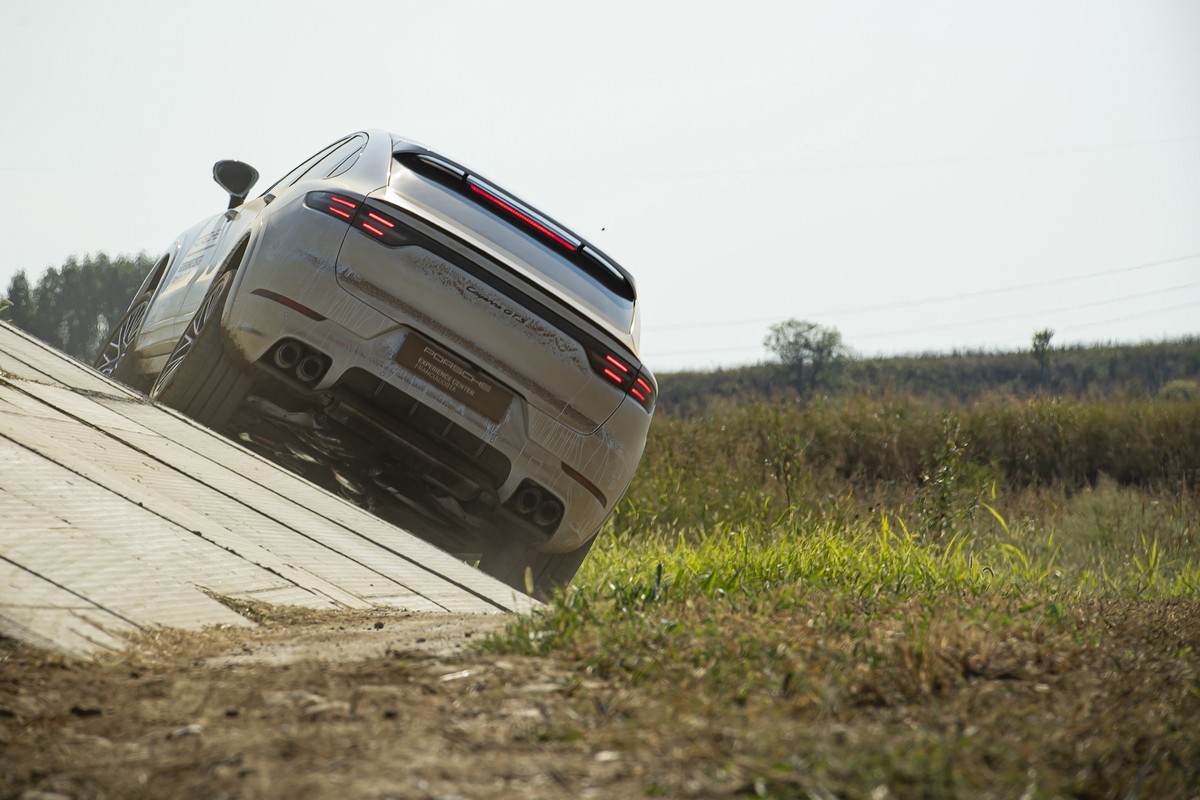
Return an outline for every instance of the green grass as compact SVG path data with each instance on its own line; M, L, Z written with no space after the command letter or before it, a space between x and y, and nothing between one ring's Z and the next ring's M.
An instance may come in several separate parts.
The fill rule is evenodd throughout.
M979 458L978 438L989 423L1010 431L1011 419L927 414L927 409L893 408L881 417L853 404L839 408L747 407L705 424L669 419L654 435L643 470L571 588L539 612L516 620L484 649L566 662L582 677L624 685L637 699L626 711L629 726L678 733L708 755L701 769L713 786L732 781L742 794L785 797L864 796L895 797L1186 796L1200 792L1200 659L1200 565L1196 549L1200 499L1184 479L1132 486L1103 475L1087 480L1028 480ZM866 439L891 452L876 457L907 465L897 473L842 470L812 455L863 446ZM1018 411L1030 448L1064 425L1054 404ZM1192 411L1146 409L1134 416L1172 426ZM647 783L646 795L680 793L678 782ZM1089 419L1101 411L1067 408L1068 418ZM1078 442L1075 434L1054 439L1063 448Z
M678 769L700 775L708 786L738 786L732 794L777 797L1024 797L1190 796L1200 789L1200 662L1194 649L1200 638L1200 574L1194 556L1170 558L1156 542L1130 533L1123 542L1063 548L1054 532L1015 530L995 519L996 533L929 541L882 518L852 526L779 524L767 529L727 528L689 535L613 536L598 543L577 582L541 612L517 620L483 646L488 651L544 658L588 681L627 687L619 723L596 723L586 739L598 749L681 749L692 754ZM646 783L646 796L683 794L682 777L666 769L660 781ZM581 688L582 719L605 704ZM1101 505L1128 503L1120 494L1098 498ZM1063 521L1076 526L1084 517L1068 513Z
M1132 511L1130 498L1114 488L1097 497L1075 498L1080 510L1068 512L1062 520L1066 535L1030 523L1016 530L986 503L992 524L981 530L962 530L930 542L887 515L850 526L786 519L766 528L724 527L710 533L617 534L600 539L572 588L556 598L547 612L516 623L504 646L531 653L553 653L600 627L612 647L624 647L653 630L678 629L673 612L703 607L706 613L784 613L805 605L814 596L836 596L865 612L912 602L934 604L946 598L989 604L999 602L1055 606L1100 597L1200 599L1200 566L1193 553L1182 552L1178 542L1192 539L1173 526L1169 512L1157 506L1122 527L1117 514L1109 521L1117 527L1086 539L1077 532L1100 507ZM1173 544L1171 548L1160 545L1160 534Z

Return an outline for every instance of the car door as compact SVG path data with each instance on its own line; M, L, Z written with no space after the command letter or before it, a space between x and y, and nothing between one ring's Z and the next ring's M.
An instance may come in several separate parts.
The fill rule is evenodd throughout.
M195 311L195 306L185 305L191 298L189 292L201 274L211 274L214 264L219 263L231 218L224 213L209 218L185 233L176 244L173 255L143 324L143 341L156 343L147 348L146 356L153 357L172 347Z

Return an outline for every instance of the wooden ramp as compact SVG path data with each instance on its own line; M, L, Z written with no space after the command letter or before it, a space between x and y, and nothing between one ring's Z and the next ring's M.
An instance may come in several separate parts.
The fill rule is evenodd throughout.
M251 625L209 594L323 609L387 606L408 610L479 614L531 610L537 602L427 543L114 382L11 326L0 323L0 634L77 656L123 647L127 635L158 626L197 628L213 624Z

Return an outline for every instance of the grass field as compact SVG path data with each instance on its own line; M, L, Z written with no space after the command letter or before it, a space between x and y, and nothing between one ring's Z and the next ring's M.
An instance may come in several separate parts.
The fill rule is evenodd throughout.
M851 398L806 404L719 404L704 418L657 418L641 470L573 585L535 615L512 619L385 610L316 612L228 601L257 626L149 632L128 651L78 663L0 637L0 796L25 798L486 798L677 797L706 798L1200 798L1200 400L1071 400L996 398L950 409L929 400Z
M488 651L539 656L588 680L617 681L630 692L613 722L583 717L574 729L546 731L546 737L611 738L602 746L672 753L686 768L644 781L646 795L687 796L689 773L707 791L769 797L1200 797L1200 562L1198 558L1197 405L1122 401L1093 406L997 401L999 406L945 414L912 402L880 410L862 401L822 408L783 406L731 407L701 420L657 419L643 468L608 533L597 545L573 586L542 613L516 622L487 642ZM871 469L853 450L891 461ZM1075 465L1057 477L1039 464ZM1087 464L1108 463L1123 481Z

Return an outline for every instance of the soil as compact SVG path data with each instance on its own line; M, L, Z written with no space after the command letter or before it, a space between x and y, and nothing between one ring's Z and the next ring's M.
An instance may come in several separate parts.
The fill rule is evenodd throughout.
M320 798L605 797L640 792L640 781L622 756L569 736L552 743L553 731L575 713L558 702L580 682L541 659L477 655L469 645L509 621L505 616L419 615L379 611L266 620L258 629L215 630L193 635L166 630L135 644L128 652L85 662L70 661L12 641L0 640L0 797L46 800L65 798Z
M896 619L877 619L846 642L795 613L774 620L795 658L777 690L727 693L716 662L671 656L653 679L587 666L621 654L496 655L474 645L514 618L505 616L418 615L386 611L327 613L265 607L237 607L260 625L185 633L163 629L122 652L87 661L70 661L16 642L0 639L0 798L51 800L94 798L370 798L784 797L833 798L1200 797L1200 738L1195 734L1200 700L1200 606L1193 601L1084 601L1062 621L1021 634L1009 624L963 624L948 612L918 641L895 634L911 621L898 606ZM748 630L731 618L713 620L737 642ZM663 659L668 651L646 646L639 656ZM748 636L751 648L768 639Z

